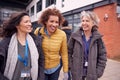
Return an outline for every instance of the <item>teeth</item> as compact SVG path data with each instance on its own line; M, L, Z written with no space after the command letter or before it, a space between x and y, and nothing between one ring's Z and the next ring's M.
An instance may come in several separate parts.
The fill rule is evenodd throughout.
M53 26L50 28L55 29Z

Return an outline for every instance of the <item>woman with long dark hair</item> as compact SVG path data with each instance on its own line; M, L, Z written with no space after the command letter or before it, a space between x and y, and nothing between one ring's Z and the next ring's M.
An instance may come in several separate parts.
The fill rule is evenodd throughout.
M44 69L43 65L44 58L42 54L42 50L40 45L41 45L38 40L38 39L35 35L31 33L32 29L32 26L31 21L29 16L26 12L22 12L20 13L16 13L10 17L10 20L9 20L5 23L3 27L4 27L3 34L2 33L3 39L0 43L0 79L3 80L38 80L36 79L45 80L41 78L38 78L38 73L42 73L40 75L44 74L42 70ZM38 66L42 69L39 72ZM38 65L39 64L40 64L42 65ZM39 51L38 49L39 47Z

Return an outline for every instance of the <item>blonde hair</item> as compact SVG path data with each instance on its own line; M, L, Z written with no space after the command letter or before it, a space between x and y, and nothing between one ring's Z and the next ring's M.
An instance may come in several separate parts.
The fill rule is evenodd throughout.
M91 19L92 20L94 25L98 26L98 25L100 21L100 20L97 15L98 14L93 13L95 12L89 11L82 11L80 15L80 19L81 19L85 16Z

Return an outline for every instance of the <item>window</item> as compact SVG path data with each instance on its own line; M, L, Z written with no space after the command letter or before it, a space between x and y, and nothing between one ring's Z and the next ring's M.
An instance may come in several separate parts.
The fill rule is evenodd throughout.
M31 9L31 16L35 15L34 14L34 5Z
M37 12L41 11L42 9L42 0L39 0L37 4Z
M8 12L3 12L2 15L2 19L4 20L8 20L10 17L12 15Z
M10 14L8 13L3 13L3 17L5 18L10 17Z
M0 20L1 18L2 12L0 10Z
M51 5L56 3L56 0L46 0L46 7L50 6Z
M74 31L73 32L77 31L80 27L80 23L74 23L73 25Z
M64 7L64 0L62 0L62 7Z
M29 10L27 10L28 15L29 14Z
M120 6L117 6L117 11L116 9L117 17L118 18L120 19Z
M68 21L69 20L72 20L73 19L73 15L69 15L71 16L67 16Z
M73 28L72 29L73 32L77 31L80 27L80 13L76 13L76 14L69 15L65 17L68 21L69 22L69 26L70 24Z
M79 14L74 14L74 19L78 19L76 18L80 19L80 14L78 13Z

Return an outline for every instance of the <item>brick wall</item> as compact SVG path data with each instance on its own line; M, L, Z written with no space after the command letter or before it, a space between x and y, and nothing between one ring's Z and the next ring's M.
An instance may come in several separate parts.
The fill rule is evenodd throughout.
M99 7L94 9L94 12L97 13L100 19L99 29L100 33L104 35L103 38L104 41L107 49L107 53L108 51L107 55L109 58L113 58L119 56L120 56L120 19L117 18L116 10L116 6L118 5L115 4L110 4L105 6ZM108 14L108 19L105 20L104 17L105 14Z

